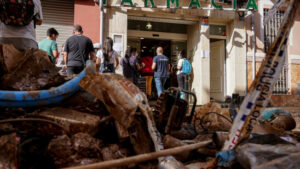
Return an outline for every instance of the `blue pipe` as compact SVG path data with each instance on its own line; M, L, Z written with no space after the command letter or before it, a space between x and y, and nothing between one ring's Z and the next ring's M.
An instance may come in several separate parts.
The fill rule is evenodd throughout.
M25 107L40 106L47 105L59 102L72 95L81 89L81 88L78 84L86 75L89 68L94 66L91 61L86 64L88 65L86 69L79 74L78 76L56 88L48 90L30 91L8 91L0 90L0 107Z

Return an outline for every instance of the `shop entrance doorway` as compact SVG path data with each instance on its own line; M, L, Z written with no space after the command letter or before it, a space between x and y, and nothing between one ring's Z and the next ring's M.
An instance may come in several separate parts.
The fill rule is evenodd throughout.
M142 39L141 42L141 57L145 56L149 56L153 57L156 56L156 50L159 46L163 48L164 54L166 56L169 58L171 57L171 42L170 40L166 40L150 39L146 38L148 39Z
M211 39L210 48L210 97L213 99L217 101L221 101L221 102L225 101L225 40L219 40Z
M181 41L168 39L162 39L146 38L128 37L127 46L137 48L138 54L139 52L139 56L138 58L140 59L147 56L154 57L156 56L156 50L158 46L159 46L163 47L164 53L164 55L168 57L171 65L172 70L170 72L170 77L167 81L165 85L165 89L169 88L170 87L178 87L176 71L178 58L178 53L183 50L187 51L186 50L187 46L187 42L185 40ZM152 86L152 99L156 99L157 98L156 93L156 89L155 84L153 79Z

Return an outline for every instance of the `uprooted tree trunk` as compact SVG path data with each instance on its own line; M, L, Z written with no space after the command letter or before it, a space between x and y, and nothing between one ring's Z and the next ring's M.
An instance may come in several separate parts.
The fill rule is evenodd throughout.
M107 109L122 128L123 128L129 133L132 144L136 153L139 154L148 153L154 150L156 151L160 151L164 149L161 138L161 136L156 127L155 124L150 106L148 104L145 94L140 91L138 87L131 82L125 79L123 76L114 74L99 74L97 75L89 75L84 78L79 84L82 88L88 92L96 97L104 103ZM159 161L164 161L164 158L159 158ZM172 157L170 158L175 161L177 161Z

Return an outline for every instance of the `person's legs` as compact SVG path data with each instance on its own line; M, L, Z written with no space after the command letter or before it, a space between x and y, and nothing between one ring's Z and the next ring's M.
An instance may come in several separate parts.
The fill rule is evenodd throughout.
M182 89L184 89L184 76L181 72L181 74L177 75L178 87Z
M75 67L71 66L68 66L67 69L67 76L73 76L71 75L75 74Z
M151 91L152 85L153 76L145 76L146 78L146 92L147 96L150 96L151 95Z
M161 78L162 86L162 91L164 91L164 87L167 80L167 77L163 77Z
M184 74L183 73L179 73L181 74L177 75L178 86L180 89L184 89ZM184 99L184 94L185 93L181 92L180 97L182 99Z
M84 66L78 66L80 67L75 67L74 73L77 74L81 73L84 69Z
M183 77L184 81L183 80L184 84L184 88L183 89L188 91L189 89L189 75L185 75L183 76L184 78ZM188 101L188 95L185 94L184 99Z
M67 75L70 76L71 76L75 74L79 74L84 68L85 67L72 66L68 66L67 69Z
M162 92L163 88L162 90L163 87L162 86L161 78L155 78L155 82L157 91L158 98Z

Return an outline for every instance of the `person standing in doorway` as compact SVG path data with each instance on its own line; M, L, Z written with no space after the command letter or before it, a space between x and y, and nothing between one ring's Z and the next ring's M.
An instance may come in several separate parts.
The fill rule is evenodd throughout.
M181 50L179 54L179 58L177 66L177 75L178 87L185 90L188 90L188 77L191 72L191 66L188 60L187 59L186 55L184 50ZM182 92L180 98L184 99L184 95Z
M64 49L64 61L65 65L63 66L67 67L67 70L68 76L70 76L74 74L78 74L84 69L86 61L89 59L94 61L95 55L93 44L91 40L87 37L83 35L83 31L81 26L79 25L75 25L73 31L73 36L67 39Z
M168 77L170 68L169 58L164 55L163 54L163 49L162 47L158 47L156 51L157 55L157 56L154 57L153 61L152 68L154 71L154 77L157 90L158 97L160 96L164 89L164 86Z
M119 54L115 51L113 49L113 40L109 37L107 37L104 42L103 45L102 50L100 50L98 51L96 56L97 56L96 64L101 66L100 67L99 73L115 73L115 69L116 69L119 63Z
M149 54L150 56L149 51L146 56L142 57L140 60L142 69L141 70L141 75L145 77L146 77L146 93L148 98L150 98L150 97L152 93L152 83L154 71L152 69L153 57L149 56Z
M137 85L138 71L140 68L136 55L137 51L136 48L127 47L129 48L126 51L125 57L121 59L121 61L120 63L123 69L123 75L131 81L136 85Z
M56 40L59 34L55 28L49 28L47 31L47 38L39 42L38 45L39 49L44 50L48 54L50 61L54 64L56 64L56 60L59 54L58 52Z

